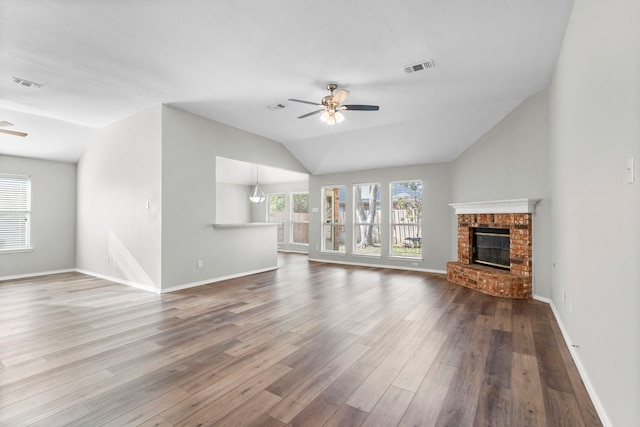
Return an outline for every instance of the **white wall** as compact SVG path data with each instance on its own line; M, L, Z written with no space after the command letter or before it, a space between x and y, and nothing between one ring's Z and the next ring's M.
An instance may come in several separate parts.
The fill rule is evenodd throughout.
M0 173L31 175L32 202L31 221L31 243L34 251L17 253L0 253L0 278L73 269L75 265L76 207L76 166L71 164L0 155Z
M77 268L93 274L159 291L161 283L161 140L161 107L159 106L119 121L96 132L78 163Z
M249 272L275 268L277 263L275 226L246 229L214 229L212 225L216 222L216 156L239 160L307 173L303 166L278 142L261 137L167 106L162 106L162 185L163 191L162 210L163 214L162 233L162 289L172 288L214 280ZM197 268L197 260L203 260L203 268Z
M576 0L550 90L551 130L551 147L552 227L554 238L552 242L552 298L572 343L580 347L574 351L613 426L637 426L640 418L640 182L626 183L626 163L628 158L636 157L636 175L640 158L640 3L636 0Z
M549 145L549 118L548 91L543 91L525 100L487 133L452 162L452 202L457 203L527 198L540 199L533 220L533 245L534 256L533 265L533 290L535 295L547 298L551 298L550 255L550 210ZM455 214L451 212L453 218L452 243L452 259L457 259L457 241L455 220Z
M446 262L451 260L451 225L452 217L450 213L450 163L441 163L351 172L345 173L310 176L309 182L310 234L309 255L311 259L347 263L384 266L442 272L446 272ZM387 249L382 248L382 256L379 258L351 255L352 237L353 212L352 189L355 183L381 182L381 213L384 218L388 218L390 208L388 203L389 181L421 179L423 183L423 195L422 260L390 258ZM322 205L321 186L346 185L346 227L347 255L322 252L315 247L321 247L321 220ZM319 212L312 212L315 207Z

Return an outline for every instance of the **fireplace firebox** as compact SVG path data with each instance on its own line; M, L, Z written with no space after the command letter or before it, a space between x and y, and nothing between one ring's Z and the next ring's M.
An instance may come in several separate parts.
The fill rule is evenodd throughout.
M510 270L510 230L507 228L483 228L477 227L472 229L472 262L476 264L480 264L502 269Z

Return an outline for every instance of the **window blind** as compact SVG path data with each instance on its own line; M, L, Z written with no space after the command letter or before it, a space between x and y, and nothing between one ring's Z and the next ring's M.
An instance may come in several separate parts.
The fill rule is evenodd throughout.
M25 249L30 247L30 215L31 193L31 184L29 176L19 175L0 174L0 250Z

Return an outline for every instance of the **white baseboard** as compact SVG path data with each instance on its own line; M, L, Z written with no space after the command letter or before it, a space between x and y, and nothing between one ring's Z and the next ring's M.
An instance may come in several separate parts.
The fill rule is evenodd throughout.
M19 279L48 275L55 274L59 274L73 272L77 270L72 268L72 269L55 270L51 271L40 272L21 274L17 275L5 276L0 276L0 281L14 280Z
M116 283L125 285L143 290L159 294L161 292L155 287L145 285L134 282L121 279L107 275L102 274L80 269L76 269L77 272L84 274L102 279L111 281Z
M265 272L275 270L279 267L275 267L270 267L262 269L244 272L200 281L170 287L162 289L161 293L167 293L194 287L210 284L218 282L251 275Z
M389 265L375 264L340 261L323 259L319 259L309 258L309 261L334 264L349 265L367 267L378 268L382 268L423 272L439 274L447 274L446 270L427 269L423 269L414 267L410 267L393 265Z
M590 377L579 355L571 344L572 341L564 325L555 305L551 299L535 295L533 295L533 299L549 304L560 329L564 340L567 346L581 378L599 416L601 421L605 427L613 427L613 424L608 416L604 407L594 387Z

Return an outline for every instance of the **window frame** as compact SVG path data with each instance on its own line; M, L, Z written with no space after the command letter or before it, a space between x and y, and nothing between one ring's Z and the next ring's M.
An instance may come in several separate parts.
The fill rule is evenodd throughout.
M424 183L422 179L402 179L398 180L393 180L389 181L389 194L388 198L389 204L389 235L388 254L389 258L396 258L415 260L423 260L423 244L422 240L423 228L423 214L422 216L423 207ZM407 223L395 222L394 195L393 186L397 184L414 183L419 181L420 185L420 213L418 222ZM403 254L394 254L394 243L395 237L394 228L397 226L411 226L416 227L420 235L415 237L419 237L419 254L414 256Z
M383 233L382 227L383 222L382 201L382 182L366 182L364 183L356 183L352 185L352 192L353 196L352 207L353 214L352 235L352 255L377 258L381 258L383 250L382 251ZM374 216L374 221L372 225L377 228L378 232L379 248L378 252L374 253L370 253L359 251L358 244L358 239L361 235L361 226L368 226L369 224L359 222L359 217L357 213L357 208L356 204L360 202L360 200L357 196L357 188L376 185L377 185L378 189L378 192L376 200L376 211L378 214Z
M10 208L8 205L0 205L0 217L15 217L19 221L23 219L26 224L24 228L24 233L20 232L20 240L24 241L24 245L14 246L0 247L0 254L26 252L32 251L31 236L31 219L32 189L31 176L27 175L17 174L0 173L0 179L7 180L21 181L24 188L24 192L16 191L14 197L23 198L23 203L16 207L23 209ZM5 196L8 200L10 193L4 186L0 186L0 200Z
M271 193L267 193L266 196L267 197L265 205L266 216L266 222L269 223L277 224L276 241L277 244L286 244L287 240L286 238L286 234L287 212L287 198L284 192L275 192ZM270 198L273 196L282 196L283 202L283 221L270 221ZM282 227L282 240L278 239L280 232L280 227Z
M321 237L320 252L336 254L346 255L347 242L346 241L346 216L347 212L346 205L347 186L343 184L339 184L335 185L329 185L321 186L320 196L321 198L320 204L321 208L320 223L321 221ZM326 191L329 189L334 190L338 189L338 197L337 201L338 209L338 217L342 216L341 221L335 221L335 217L332 213L327 221L326 196ZM338 242L338 249L331 249L326 247L327 240L326 237L326 228L328 225L331 236L336 236L335 227L342 227L342 236L344 236L344 245L342 250L340 250L340 242ZM342 187L345 195L344 208L340 216L340 193ZM335 199L333 202L333 208L335 208Z
M289 244L296 245L309 245L309 215L310 211L309 202L309 191L295 191L289 193L289 207L288 211L289 215L289 231L290 229L289 238ZM297 195L307 195L307 221L294 221L294 197ZM307 228L307 242L298 242L294 241L295 232L294 230L296 224L306 224Z

